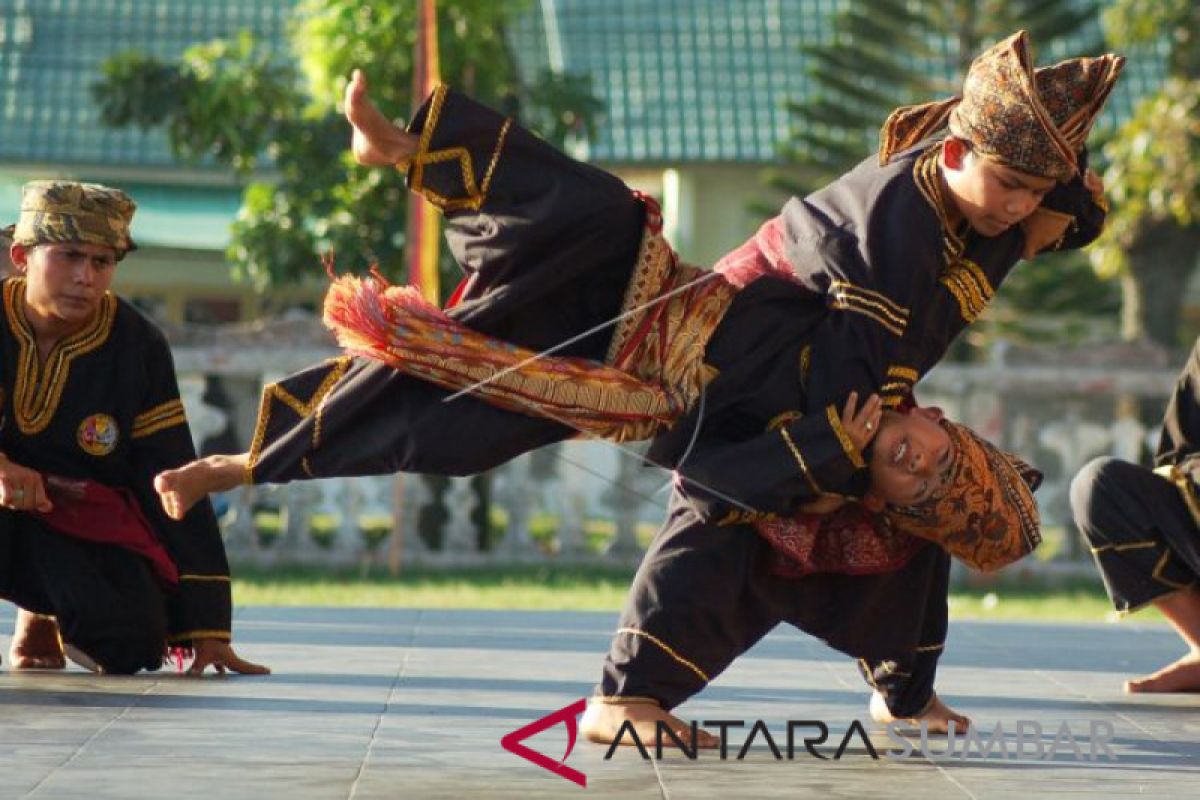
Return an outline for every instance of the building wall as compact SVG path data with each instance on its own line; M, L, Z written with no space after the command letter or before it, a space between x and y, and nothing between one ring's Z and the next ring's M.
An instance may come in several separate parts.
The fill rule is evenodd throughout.
M678 167L638 168L604 165L635 189L653 195L663 203L665 235L685 261L701 266L710 266L726 253L743 243L782 204L778 195L764 187L761 179L763 168L758 165L715 164L690 164ZM774 209L768 213L751 209L754 203Z
M312 282L272 288L266 297L247 285L235 282L222 251L155 247L144 247L129 255L118 269L113 289L163 320L174 323L214 323L243 321L258 318L267 303L276 309L293 306L317 309L326 284L323 275L314 274Z

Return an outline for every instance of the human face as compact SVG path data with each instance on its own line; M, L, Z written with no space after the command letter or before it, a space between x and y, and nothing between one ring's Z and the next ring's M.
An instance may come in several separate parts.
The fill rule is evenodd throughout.
M871 482L870 494L887 505L898 506L916 506L928 501L949 479L954 462L954 448L950 436L940 423L942 412L933 407L914 409L906 414L886 410L880 422L880 429L874 440L871 461L869 466Z
M13 264L26 278L26 314L35 329L40 333L67 335L83 328L97 314L102 297L112 284L118 259L116 250L106 246L84 243L53 243L31 246L13 245L9 253Z
M994 237L1000 235L1032 214L1044 197L1056 185L1054 179L1034 175L1003 165L992 159L972 151L964 141L950 136L945 143L942 154L943 173L950 196L958 212L976 232L985 237Z

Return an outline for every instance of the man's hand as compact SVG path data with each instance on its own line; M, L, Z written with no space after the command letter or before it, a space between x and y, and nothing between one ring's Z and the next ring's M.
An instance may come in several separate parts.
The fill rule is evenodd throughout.
M858 398L857 392L852 391L849 396L842 412L841 418L842 426L857 449L861 453L878 432L883 410L882 399L876 394L872 394L863 404L861 410L857 408Z
M0 453L0 506L14 510L49 512L54 508L47 495L42 475L35 470L19 465Z
M191 665L187 671L188 676L201 676L208 666L213 666L218 673L223 675L229 669L241 674L265 675L270 673L269 667L249 662L239 657L232 648L231 644L222 640L206 638L193 640L194 655Z

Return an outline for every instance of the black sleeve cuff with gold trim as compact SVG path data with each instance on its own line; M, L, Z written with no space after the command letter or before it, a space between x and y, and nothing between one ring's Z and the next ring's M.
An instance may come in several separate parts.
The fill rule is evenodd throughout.
M244 483L284 482L288 480L317 477L307 469L307 458L322 442L322 403L346 373L352 361L347 355L327 361L264 387L244 479Z
M781 437L794 466L809 484L819 489L819 494L831 494L850 497L861 497L866 493L869 483L866 461L843 428L838 410L833 404L823 410L780 427Z
M1076 249L1088 245L1100 235L1104 228L1108 211L1108 204L1103 194L1095 195L1084 184L1082 174L1086 167L1086 158L1082 158L1080 166L1081 172L1065 183L1058 183L1043 199L1038 210L1050 212L1041 216L1053 219L1066 220L1066 224L1061 226L1057 238L1046 237L1036 243L1036 252Z
M803 505L826 494L861 497L868 488L868 474L864 460L842 428L833 406L806 416L780 415L778 424L753 439L735 443L710 444L688 456L677 469L684 493L705 521L752 520L765 515L791 516L799 511Z
M505 143L512 121L443 85L437 88L420 108L409 125L408 131L419 136L418 152L406 163L409 188L443 211L462 209L479 210L486 200L493 175L503 156Z

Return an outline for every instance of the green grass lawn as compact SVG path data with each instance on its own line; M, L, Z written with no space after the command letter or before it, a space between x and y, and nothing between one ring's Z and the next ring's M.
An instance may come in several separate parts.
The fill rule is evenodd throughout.
M441 570L411 569L396 577L300 568L266 571L245 568L235 569L234 598L239 605L416 607L619 611L632 578L632 570L596 567L519 567ZM978 619L1101 622L1115 618L1099 582L1075 582L1052 586L1025 582L1021 584L952 588L950 607L951 619ZM1161 621L1161 616L1152 608L1137 614L1138 621Z

